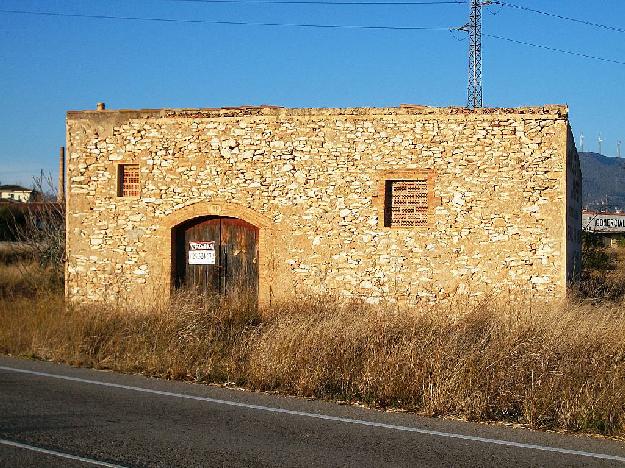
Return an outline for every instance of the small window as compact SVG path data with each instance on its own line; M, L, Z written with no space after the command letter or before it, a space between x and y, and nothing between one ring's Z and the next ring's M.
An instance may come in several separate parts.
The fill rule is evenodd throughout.
M420 227L428 225L429 205L429 188L428 179L425 178L420 180L385 180L384 220L385 227Z
M118 191L117 195L121 197L138 197L140 194L139 164L120 164L118 167Z

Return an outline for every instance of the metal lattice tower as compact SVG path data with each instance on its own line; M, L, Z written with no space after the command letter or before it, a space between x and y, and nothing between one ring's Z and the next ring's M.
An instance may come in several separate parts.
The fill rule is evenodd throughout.
M482 31L482 0L471 0L470 5L470 15L469 22L466 27L469 35L469 59L468 82L468 101L467 106L472 109L482 107L483 102L482 95L482 49L481 45Z

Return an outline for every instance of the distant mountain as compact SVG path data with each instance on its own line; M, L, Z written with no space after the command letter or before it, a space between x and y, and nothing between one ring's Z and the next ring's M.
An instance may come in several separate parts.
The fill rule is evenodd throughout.
M582 200L583 207L587 209L600 210L625 210L625 159L605 156L601 154L592 152L579 152L580 162L583 179L582 190L583 191Z

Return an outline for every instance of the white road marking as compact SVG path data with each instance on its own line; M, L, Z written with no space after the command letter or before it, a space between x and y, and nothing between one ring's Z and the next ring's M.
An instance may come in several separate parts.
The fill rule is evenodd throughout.
M0 444L11 446L18 448L46 454L67 459L75 460L94 465L112 468L126 468L122 466L91 459L51 450L12 441L3 439L0 439Z
M426 429L414 427L388 424L371 421L284 409L240 402L171 392L99 381L10 367L0 366L1 370L82 383L127 390L176 398L200 401L216 404L274 413L278 413L311 418L381 428L398 431L416 433L433 436L525 449L615 461L625 463L625 457L614 455L568 449L543 445L522 443L506 440L495 439Z

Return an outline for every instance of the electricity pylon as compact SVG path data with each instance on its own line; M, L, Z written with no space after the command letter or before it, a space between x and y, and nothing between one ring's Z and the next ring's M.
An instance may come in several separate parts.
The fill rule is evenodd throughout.
M468 107L473 109L482 107L483 103L482 88L482 49L481 45L482 27L482 0L471 0L469 22L466 27L469 35L469 55L468 78Z
M470 0L470 4L469 23L458 29L467 32L469 36L469 51L467 107L473 109L483 107L482 77L482 7L491 4L491 0Z

